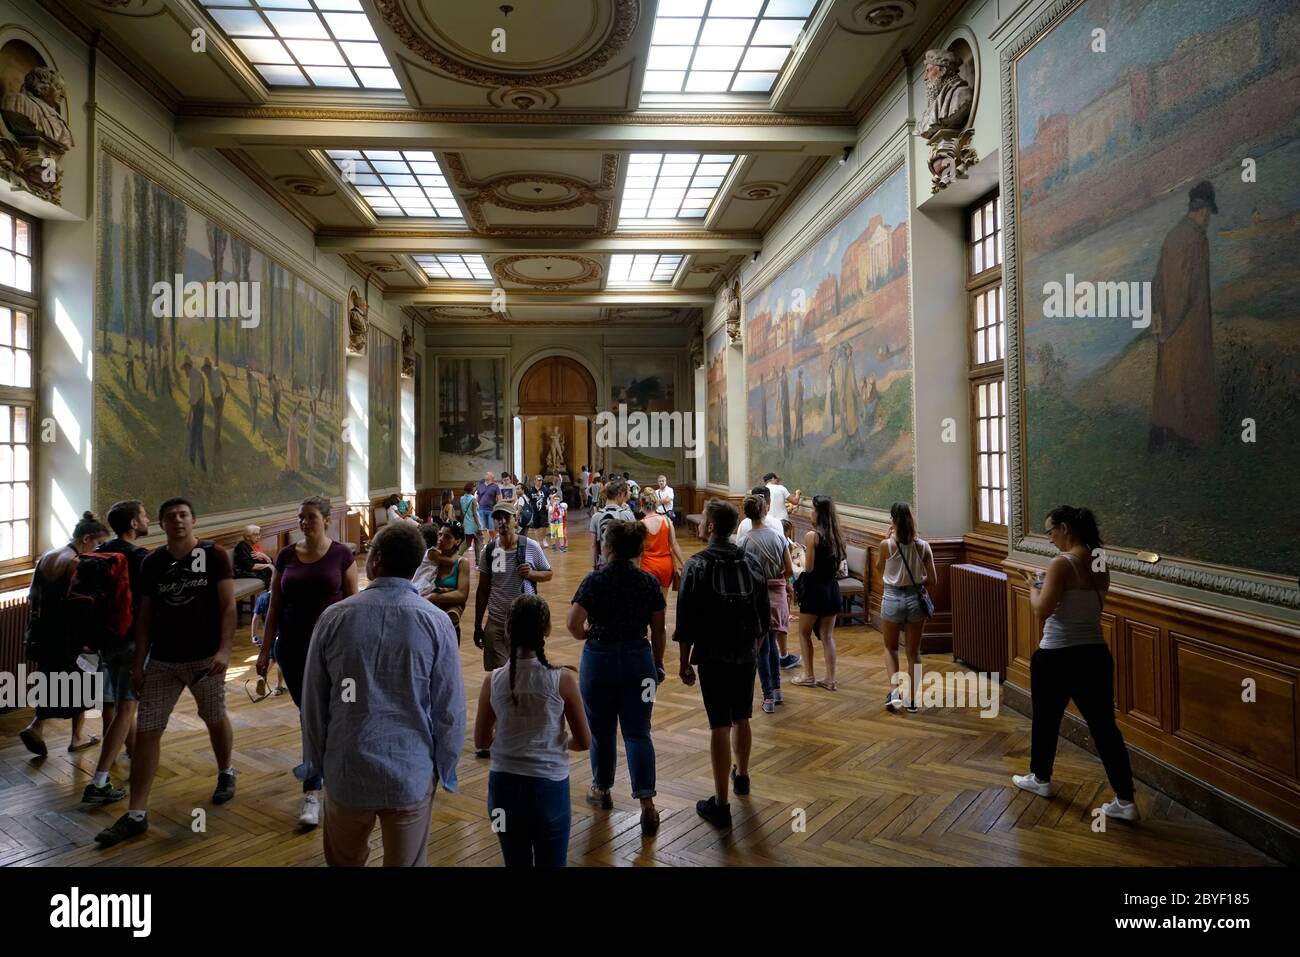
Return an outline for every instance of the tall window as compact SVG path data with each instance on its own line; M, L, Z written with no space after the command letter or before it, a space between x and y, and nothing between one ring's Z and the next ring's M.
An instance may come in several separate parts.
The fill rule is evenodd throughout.
M1002 271L1002 221L1000 199L996 193L987 196L968 211L969 232L967 253L968 283L969 373L971 389L973 435L972 442L972 476L975 529L1003 533L1008 522L1009 493L1007 439L1007 402L1005 374L1006 325Z
M32 442L31 435L36 396L33 382L37 276L36 222L0 205L0 571L30 563L33 550Z

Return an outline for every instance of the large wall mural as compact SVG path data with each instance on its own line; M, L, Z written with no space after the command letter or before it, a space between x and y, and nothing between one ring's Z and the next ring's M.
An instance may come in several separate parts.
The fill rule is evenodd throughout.
M837 502L886 509L896 500L913 500L913 438L906 175L902 165L882 181L808 250L756 295L747 295L745 360L749 438L748 473L754 482L768 470L780 473L786 486L833 497Z
M1300 9L1287 0L1156 0L1136 5L1087 0L1055 24L1014 63L1018 288L1023 346L1024 494L1026 531L1037 533L1046 510L1060 503L1088 504L1098 512L1105 538L1117 545L1212 564L1294 575L1300 567L1300 539L1280 530L1300 526L1300 507L1290 493L1300 472L1294 415L1300 404L1300 266L1294 253L1300 246ZM1093 52L1098 29L1105 31L1108 53Z
M395 489L400 486L401 437L400 418L400 351L397 339L371 326L367 351L369 362L369 433L368 440L369 462L369 481L371 490Z
M185 493L200 516L294 501L312 494L342 495L343 483L341 439L343 338L341 305L228 228L106 150L98 157L99 209L96 289L94 434L96 503L99 512L118 499L141 498L151 509L168 496Z
M727 404L726 356L729 339L725 326L718 329L707 341L706 350L707 413L706 418L707 446L707 473L710 484L724 486L728 485Z
M488 357L439 357L437 361L438 415L439 419L437 475L442 482L460 482L480 479L485 471L493 471L498 477L506 468L506 437L505 370L503 359Z

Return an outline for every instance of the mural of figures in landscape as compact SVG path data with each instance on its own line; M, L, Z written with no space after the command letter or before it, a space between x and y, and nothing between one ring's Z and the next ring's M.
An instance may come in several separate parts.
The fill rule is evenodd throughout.
M706 348L707 388L707 414L706 419L707 441L707 472L710 484L726 486L728 482L728 452L727 448L726 355L729 339L725 325L709 337Z
M181 490L192 499L199 516L298 500L310 494L343 494L341 438L343 335L341 304L107 151L99 155L99 210L94 419L96 512L121 498L141 498L151 506ZM175 284L178 273L182 283L247 283L226 303L225 318L208 317L208 295L185 296L178 315L171 293L158 294L155 283ZM258 305L256 321L234 315L243 306Z
M458 482L481 479L484 472L491 471L498 476L506 469L505 378L504 359L488 357L439 357L437 366L439 423L438 476L442 482Z
M369 481L371 490L396 489L400 484L400 395L399 390L400 352L397 339L371 326L367 351L369 362Z
M675 356L650 354L611 357L609 367L611 394L610 413L619 416L620 405L626 405L628 417L639 412L651 417L655 413L672 413L675 409ZM606 451L610 469L620 474L625 470L641 485L652 484L658 474L666 474L671 479L678 473L678 449L671 444L674 438L681 440L682 432L674 426L670 435L667 425L661 424L656 435L647 427L644 436L638 435L634 424L641 416L630 418L627 434L628 441L624 446L612 445Z
M838 502L887 509L894 501L914 499L906 176L901 165L746 305L746 379L749 438L748 473L756 479L767 471L778 471L788 487L831 496Z
M1300 541L1290 534L1270 535L1266 547L1248 516L1266 516L1272 529L1300 526L1293 489L1300 467L1294 416L1300 405L1300 262L1300 103L1294 79L1300 67L1300 9L1287 0L1153 0L1139 5L1087 0L1055 25L1015 63L1019 298L1024 355L1025 525L1037 533L1044 513L1062 501L1093 506L1110 543L1172 557L1285 574L1300 571ZM1099 27L1125 44L1122 58L1091 53L1091 33ZM1125 284L1125 297L1100 283Z

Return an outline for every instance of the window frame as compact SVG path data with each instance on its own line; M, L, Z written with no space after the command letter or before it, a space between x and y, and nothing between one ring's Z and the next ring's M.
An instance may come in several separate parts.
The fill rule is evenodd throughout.
M971 524L975 532L1001 537L1007 534L1009 523L1010 490L1009 471L1005 485L1000 480L989 487L999 489L1003 495L1002 523L997 523L981 519L981 510L983 486L980 480L979 459L981 453L979 433L981 419L978 400L980 388L1001 383L1002 405L999 415L1004 427L997 455L1009 465L1009 433L1007 403L1005 289L1003 279L1005 256L1003 241L1004 222L1000 207L1000 191L995 188L965 209L965 236L964 251L966 276L965 323L967 334L967 357L970 447ZM985 332L976 328L977 301L991 291L999 291L1002 352L1001 358L977 363L977 337ZM994 246L999 250L998 261L976 273L973 268L975 247L991 235L986 233L977 240L973 236L973 216L990 202L994 203L995 215Z
M29 468L29 506L27 555L0 561L0 576L33 569L39 557L36 552L38 450L40 444L34 440L37 421L36 412L39 389L40 310L39 293L41 286L41 222L37 217L0 202L0 211L28 224L31 265L32 291L28 292L0 283L0 306L28 314L29 336L32 370L30 387L25 388L0 384L0 404L27 409L27 441Z

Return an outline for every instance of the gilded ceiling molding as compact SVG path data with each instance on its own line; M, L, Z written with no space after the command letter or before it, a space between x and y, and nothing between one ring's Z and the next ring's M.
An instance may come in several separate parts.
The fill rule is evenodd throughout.
M476 231L488 235L516 232L516 227L490 225L481 208L486 205L523 212L540 213L568 210L590 205L597 209L597 225L594 232L598 235L610 232L613 218L613 197L597 195L614 189L617 171L617 154L603 153L601 180L594 184L578 178L556 173L507 173L479 181L470 177L465 167L462 154L448 151L444 156L444 168L458 188L462 190L469 220ZM511 185L538 183L559 186L569 191L568 195L554 200L522 201L505 192ZM547 229L546 234L553 234L555 230Z
M764 200L773 198L784 192L786 188L785 184L774 181L758 181L743 184L734 190L731 195L734 199L749 200Z
M321 227L317 232L317 237L346 238L359 240L396 238L413 240L464 239L473 235L465 230L431 229L398 229L379 227L371 229L359 229L351 227ZM620 234L620 238L633 239L690 240L707 240L733 238L751 239L755 237L753 233L684 231L668 232L644 232L630 230ZM512 228L499 228L493 235L502 234L507 238L553 237L576 238L601 238L600 234L583 227L549 227L536 229Z
M608 63L626 44L634 32L640 17L640 0L615 0L611 27L608 35L600 46L583 59L556 69L535 73L492 71L455 58L431 43L408 21L402 0L373 0L376 10L387 25L409 50L441 72L457 79L482 87L548 87L563 86L590 75Z
M713 127L761 126L766 127L802 126L841 126L854 124L853 116L847 113L796 115L752 112L744 113L572 113L516 111L457 112L404 109L333 108L275 105L251 105L235 103L192 103L183 104L177 115L181 118L194 117L237 119L280 119L373 122L410 122L520 125L587 125Z
M294 194L299 195L318 197L326 197L334 195L336 191L324 179L306 175L286 174L275 177L276 183L285 190Z
M242 150L218 148L217 152L266 192L277 204L310 231L314 232L320 227L320 223L303 209L272 182L268 178L260 166L256 163Z
M603 273L602 266L595 260L585 256L541 252L537 253L514 255L503 257L492 262L492 270L499 280L517 283L545 291L561 291L569 287L599 280ZM577 276L566 279L536 279L522 275L512 268L522 261L549 260L569 261L581 266L583 271Z

